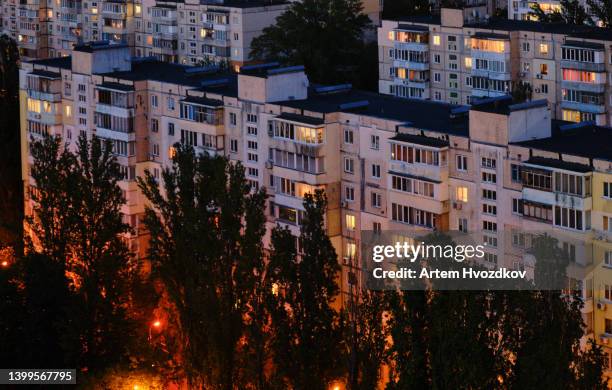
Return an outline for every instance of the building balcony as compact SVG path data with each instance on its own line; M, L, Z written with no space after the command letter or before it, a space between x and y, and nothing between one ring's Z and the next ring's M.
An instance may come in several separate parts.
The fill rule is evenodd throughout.
M443 166L432 165L417 163L407 163L400 161L391 160L389 163L389 171L407 175L414 177L425 177L431 180L440 182L446 180L448 177L448 166Z
M606 107L604 103L600 105L598 104L582 103L578 102L562 101L560 105L562 109L566 109L595 114L602 114L606 112Z
M326 173L312 173L284 167L277 165L273 165L275 163L269 162L272 166L272 174L276 177L282 177L293 181L305 183L315 186L318 185L326 184L328 180Z
M412 80L399 78L395 77L397 78L394 78L394 84L399 85L403 85L409 87L423 89L428 89L429 87L429 80Z
M497 80L508 81L512 80L512 76L510 72L496 72L488 70L472 68L471 72L472 76L488 78L488 79Z
M584 92L600 93L604 93L606 87L605 82L599 83L587 83L581 82L567 81L563 80L561 83L561 87L565 89L572 89ZM605 80L605 76L604 79Z
M414 70L425 71L430 69L430 65L429 62L422 63L424 62L407 61L395 59L394 61L393 59L393 67L398 68L406 68L412 70Z
M62 125L62 115L54 112L46 113L45 112L39 113L32 112L28 111L27 116L28 119L40 122L41 123L49 125Z
M110 139L122 141L127 142L135 141L135 132L127 132L108 129L96 126L96 136L100 138Z
M472 91L472 96L479 97L499 97L504 96L508 94L507 92L493 90L473 88Z
M118 106L96 103L96 112L112 115L117 117L121 117L126 118L134 117L134 112L135 114L134 108L129 108Z
M510 59L510 50L500 52L494 51L490 51L482 50L478 48L472 47L471 52L473 64L474 62L475 64L477 59L496 61L502 61L508 64Z
M42 100L50 102L61 102L62 98L60 93L55 93L45 92L34 90L29 89L28 92L28 96L33 99Z
M605 72L605 63L583 62L577 61L561 60L560 65L561 69L571 69L587 71L596 72Z
M577 196L559 192L553 192L554 200L554 204L558 206L563 207L581 210L592 210L592 196L585 197Z
M427 43L413 42L400 42L394 41L394 48L400 50L405 50L421 52L428 52L429 50L429 44Z

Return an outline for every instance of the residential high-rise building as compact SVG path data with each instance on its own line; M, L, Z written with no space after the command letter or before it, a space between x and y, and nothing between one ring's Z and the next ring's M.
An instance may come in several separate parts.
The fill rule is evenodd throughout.
M131 59L128 45L93 44L75 46L72 56L23 62L20 73L21 131L26 213L32 213L28 194L35 189L29 174L29 143L46 133L59 135L73 147L79 134L111 140L125 179L119 183L127 199L122 211L134 231L130 245L136 256L145 257L146 230L141 226L145 203L134 180L147 170L157 177L170 164L176 143L193 146L196 152L222 155L244 164L246 177L253 188L265 188L269 196L266 208L268 230L280 223L298 236L304 210L302 203L304 194L318 188L325 189L329 202L325 224L342 266L341 289L345 297L360 280L351 276L360 270L362 236L371 231L417 232L426 234L435 230L469 232L486 244L485 266L534 270L527 250L536 231L554 234L572 262L572 268L589 270L579 277L572 274L567 288L579 291L585 303L582 310L588 333L612 355L608 342L612 333L612 244L612 129L585 122L576 124L551 119L552 112L546 99L517 104L505 96L484 99L470 107L352 90L350 85L311 87L302 68L262 64L242 67L239 74L211 72L205 68L161 62L150 58ZM476 47L501 46L507 42L483 37ZM421 29L408 34L423 34Z
M0 30L17 39L22 59L52 58L71 54L74 45L90 41L104 41L126 44L130 47L130 54L137 56L154 56L162 61L192 64L224 62L236 66L240 66L250 61L250 42L288 8L288 2L257 0L156 1L150 0L121 1L97 0L86 2L71 0L25 0L18 3L14 0L0 0L1 18Z
M440 16L412 17L399 20L384 20L378 34L379 56L379 92L407 98L427 99L457 104L471 104L475 98L494 97L508 94L520 84L529 86L532 100L547 99L553 118L576 122L593 121L600 125L611 124L612 46L612 30L595 27L508 20L493 20L471 23L465 23L464 10L443 8Z

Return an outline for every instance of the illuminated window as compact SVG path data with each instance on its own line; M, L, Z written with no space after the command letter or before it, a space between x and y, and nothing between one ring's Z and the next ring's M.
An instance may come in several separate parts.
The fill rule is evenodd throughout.
M493 52L500 53L504 53L505 48L504 41L494 40L482 39L472 38L472 49L483 51Z
M457 187L456 190L456 200L462 202L467 202L468 200L468 188L466 187Z
M441 44L441 40L439 35L434 35L433 38L433 44L437 46L439 46Z
M465 60L465 67L467 68L471 68L472 66L472 58L470 57L465 57L464 62Z
M346 257L350 258L351 259L355 258L356 254L356 244L352 242L348 242L346 246Z
M543 75L547 75L548 73L548 65L546 64L540 64L540 73Z
M544 55L548 55L548 44L542 43L540 45L540 53Z
M66 105L65 108L65 113L66 117L70 118L72 115L72 109L70 105Z
M586 83L596 83L596 76L594 72L583 71L571 69L563 69L563 81L581 82Z
M36 113L40 113L41 111L41 101L39 100L32 99L28 98L27 101L27 107L28 111Z
M135 6L135 13L136 15L140 15L141 13L141 5L137 4Z
M347 214L345 217L346 221L346 226L348 230L355 230L356 223L356 219L354 215Z
M580 122L581 120L581 116L579 111L571 110L562 110L562 119L566 121L576 122Z

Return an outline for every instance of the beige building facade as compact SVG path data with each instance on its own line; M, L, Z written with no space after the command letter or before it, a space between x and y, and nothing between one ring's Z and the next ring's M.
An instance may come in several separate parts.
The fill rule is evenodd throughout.
M486 244L485 266L532 270L534 264L525 253L534 232L554 233L577 271L567 289L579 290L584 302L585 333L596 340L611 354L608 341L612 336L612 134L612 129L587 123L576 124L552 120L553 114L546 100L517 104L504 97L490 98L469 107L352 90L349 85L312 87L300 66L281 68L272 64L244 66L239 74L212 73L200 68L145 59L130 59L128 45L89 44L76 46L71 57L23 62L20 73L21 131L25 194L31 193L29 142L46 133L60 135L73 147L79 134L111 140L125 178L120 184L127 199L122 211L135 233L130 239L132 252L144 258L147 238L141 224L145 201L134 180L147 170L159 178L162 168L170 164L176 142L193 146L196 152L222 155L243 164L251 187L267 189L268 231L279 223L298 235L304 211L302 204L304 194L322 187L329 198L326 226L342 267L341 288L344 297L359 281L362 237L366 232L387 231L410 232L457 231L473 233ZM26 195L26 212L32 210Z
M547 99L554 118L576 122L592 121L600 125L610 125L612 121L612 98L611 94L612 76L612 30L594 27L547 24L528 21L499 20L471 23L466 22L462 10L442 8L440 17L417 17L400 20L384 20L378 32L379 58L379 92L402 97L436 100L456 104L471 104L475 99L508 95L517 84L529 84L533 100Z

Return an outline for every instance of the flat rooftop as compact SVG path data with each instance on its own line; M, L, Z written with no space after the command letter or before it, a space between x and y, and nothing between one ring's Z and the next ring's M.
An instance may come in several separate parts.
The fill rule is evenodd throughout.
M464 24L463 28L470 28L487 29L501 31L527 31L539 33L563 34L578 38L612 41L612 28L602 28L593 26L581 25L570 25L563 23L545 23L530 21L503 19L490 19L487 21ZM410 23L428 25L441 25L441 20L440 15L426 15L422 16L410 16L388 19L396 21L403 24Z
M350 89L328 93L317 93L311 89L307 100L293 100L278 102L276 104L297 109L325 114L337 112L356 113L361 115L398 121L403 123L407 126L449 134L464 136L468 136L468 122L465 116L457 118L451 112L459 106L438 102L399 98L387 95L376 94L378 93Z
M236 75L226 72L210 69L198 68L186 65L162 62L157 60L141 59L132 62L132 70L128 71L118 71L100 74L101 75L125 80L138 81L150 80L194 87L207 91L212 89L223 90L232 90L227 88L229 84L236 83ZM207 86L206 82L223 78L226 82Z
M587 124L582 126L570 126L570 129L563 130L564 125L552 137L513 143L517 145L547 151L574 155L589 158L612 161L612 128Z

